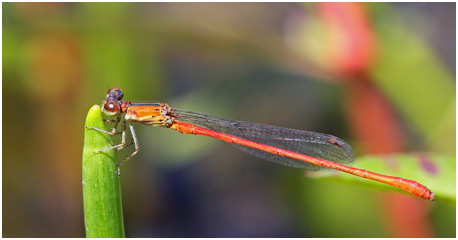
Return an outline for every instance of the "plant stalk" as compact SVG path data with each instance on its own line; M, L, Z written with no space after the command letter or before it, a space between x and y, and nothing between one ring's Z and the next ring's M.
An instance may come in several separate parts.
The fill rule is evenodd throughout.
M92 129L85 128L83 153L82 174L85 231L88 238L116 238L125 237L123 220L121 194L120 179L118 176L116 160L115 149L110 150L98 153L94 153L101 149L113 146L113 140L111 135ZM101 111L100 106L94 105L89 111L86 120L86 127L95 127L101 129L106 130Z

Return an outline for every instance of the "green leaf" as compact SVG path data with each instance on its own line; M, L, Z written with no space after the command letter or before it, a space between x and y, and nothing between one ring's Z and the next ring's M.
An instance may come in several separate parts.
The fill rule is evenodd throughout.
M84 214L86 237L97 238L116 238L125 237L123 222L120 181L117 170L116 158L114 149L98 153L94 152L113 145L112 137L108 134L92 129L85 128L83 155L83 192ZM86 127L94 127L106 130L103 120L100 106L94 105L90 110L86 119Z
M403 25L403 21L389 10L393 17L387 18L383 14L383 21L377 21L377 29L379 40L379 48L377 61L371 73L376 83L387 95L404 118L410 123L426 138L430 151L438 152L455 153L456 139L456 105L455 78L454 74L447 70L444 65L427 43Z
M436 200L447 199L456 201L456 183L455 178L456 162L456 158L435 154L430 154L422 153L420 154L398 154L378 156L366 156L357 158L353 167L359 168L386 175L395 176L417 181L421 184L429 188L436 196ZM338 172L317 172L309 175L313 177L339 179L337 180L360 184L364 183L365 186L375 187L387 190L397 190L405 192L397 188L385 184L344 173Z

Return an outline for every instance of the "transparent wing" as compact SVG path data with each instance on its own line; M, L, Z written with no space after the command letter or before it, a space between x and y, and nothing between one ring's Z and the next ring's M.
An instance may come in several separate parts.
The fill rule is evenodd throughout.
M310 156L346 165L350 165L354 162L355 155L350 145L335 136L319 133L267 125L256 123L240 121L228 120L211 116L207 114L188 111L184 110L174 109L172 114L178 120L201 126L212 130L267 145ZM291 167L304 168L314 170L329 170L329 169L299 160L270 153L257 149L230 143L232 145L257 157L273 162Z

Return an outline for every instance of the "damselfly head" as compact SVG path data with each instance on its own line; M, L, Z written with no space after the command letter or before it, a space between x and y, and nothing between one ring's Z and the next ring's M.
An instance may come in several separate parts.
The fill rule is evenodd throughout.
M111 88L107 93L106 101L118 101L122 100L124 94L123 93L122 89L118 88Z
M109 116L113 116L119 114L121 111L121 107L117 102L111 101L106 101L104 105L102 110L104 114L108 115Z

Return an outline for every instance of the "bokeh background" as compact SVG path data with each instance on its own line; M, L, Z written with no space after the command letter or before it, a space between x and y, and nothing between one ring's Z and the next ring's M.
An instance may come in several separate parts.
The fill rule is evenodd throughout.
M358 157L354 166L361 167L369 154L379 166L368 169L382 173L407 168L400 176L415 178L438 194L435 202L426 201L388 187L340 174L323 175L277 165L258 159L217 140L185 135L166 129L136 126L141 148L139 155L123 167L121 176L126 235L130 237L456 237L455 153L456 139L455 69L456 61L455 3L110 3L3 3L3 70L2 75L3 179L3 237L84 237L81 174L84 121L89 107L102 101L109 87L121 87L127 99L166 102L174 107L209 113L222 117L327 133L343 138L353 146ZM121 151L119 159L129 153Z

